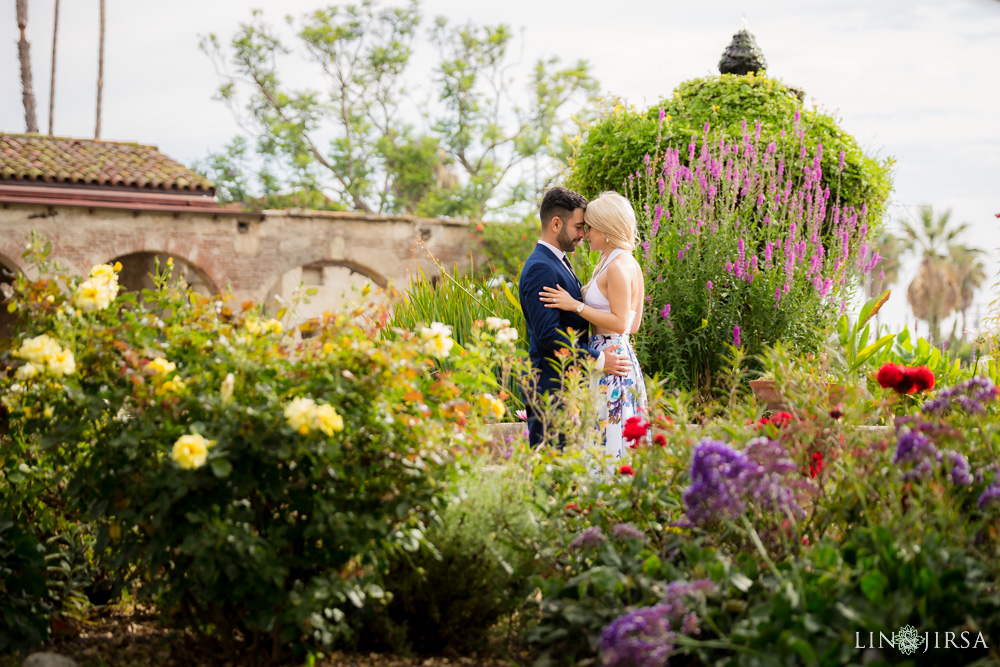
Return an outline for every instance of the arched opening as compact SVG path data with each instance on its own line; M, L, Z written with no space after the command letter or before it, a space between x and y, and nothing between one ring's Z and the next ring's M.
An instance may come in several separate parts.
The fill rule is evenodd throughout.
M336 312L352 306L357 306L382 297L374 293L376 287L385 287L388 283L387 279L376 272L360 265L332 260L322 260L290 269L281 275L269 291L265 300L267 311L272 315L294 299L301 285L302 291L317 290L314 295L305 297L285 319L286 326L294 326L328 312ZM373 292L367 296L362 296L362 291L366 286L372 288Z
M116 257L108 262L113 265L116 261L122 263L122 269L119 273L119 284L122 292L134 292L154 288L153 276L158 262L161 272L165 268L170 255L156 252L139 252ZM219 291L207 276L197 267L180 257L173 257L173 279L200 294L213 295Z
M19 271L15 263L7 257L0 255L0 350L5 349L14 335L14 327L16 323L16 315L7 311L8 298L15 278Z

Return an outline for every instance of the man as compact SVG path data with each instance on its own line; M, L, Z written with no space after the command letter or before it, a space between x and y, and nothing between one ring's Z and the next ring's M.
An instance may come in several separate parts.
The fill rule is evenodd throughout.
M543 287L561 286L577 299L581 299L581 286L565 253L573 252L583 237L584 210L588 202L582 195L561 187L554 187L545 193L540 208L541 234L533 252L526 261L519 279L519 299L525 318L529 341L529 355L538 385L526 389L530 446L536 447L545 440L545 420L540 418L540 411L545 409L544 394L560 392L562 385L559 366L554 360L558 350L569 348L570 341L566 333L575 333L578 338L572 352L576 357L587 356L596 360L596 367L607 373L624 376L632 366L628 357L606 350L600 354L585 347L589 324L577 312L546 308L538 296Z

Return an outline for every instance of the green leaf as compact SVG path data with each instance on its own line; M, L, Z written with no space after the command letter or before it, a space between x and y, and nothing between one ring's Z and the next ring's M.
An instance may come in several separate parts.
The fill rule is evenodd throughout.
M888 579L880 572L872 572L863 577L860 582L861 590L868 599L873 602L880 602L889 583Z
M222 479L228 477L232 470L232 464L225 458L218 458L212 460L210 463L213 474L218 478Z
M857 370L882 349L891 343L894 337L894 334L887 334L860 351L850 369L852 372Z

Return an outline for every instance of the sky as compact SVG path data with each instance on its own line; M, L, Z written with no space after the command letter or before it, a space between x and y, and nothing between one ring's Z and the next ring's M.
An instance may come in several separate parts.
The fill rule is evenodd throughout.
M509 24L518 35L519 68L525 75L536 58L556 55L565 63L586 59L603 92L645 109L689 78L717 74L719 56L745 21L767 59L768 74L806 91L806 102L834 115L870 155L895 158L889 229L901 218L916 220L918 205L931 205L939 212L951 208L953 220L970 223L966 243L984 249L989 278L969 316L986 315L1000 264L1000 144L1000 0L843 0L833 3L804 0L704 0L697 2L650 0L593 1L515 0L488 3L465 0L422 0L425 27L437 15L454 23ZM211 62L198 48L199 37L214 32L225 42L256 7L274 24L330 3L301 0L175 0L167 4L146 0L107 0L102 138L151 144L188 166L229 141L240 130L227 107L212 98L220 82ZM60 5L54 121L55 135L87 138L94 135L99 24L98 1L68 0ZM28 29L39 127L47 131L54 0L29 0ZM0 3L0 35L8 34L7 48L0 48L0 131L21 132L25 130L20 91L14 2ZM889 324L914 326L905 303L905 286L917 270L915 262L908 266L884 311ZM410 74L415 87L428 76L435 55L425 40L415 53ZM291 66L289 77L305 74Z

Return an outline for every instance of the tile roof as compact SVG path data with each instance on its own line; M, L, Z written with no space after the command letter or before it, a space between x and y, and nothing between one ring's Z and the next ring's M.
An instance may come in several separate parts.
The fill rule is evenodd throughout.
M153 146L88 139L76 139L34 134L8 134L0 132L0 183L16 181L25 183L97 186L214 195L215 187L209 180L161 153Z

